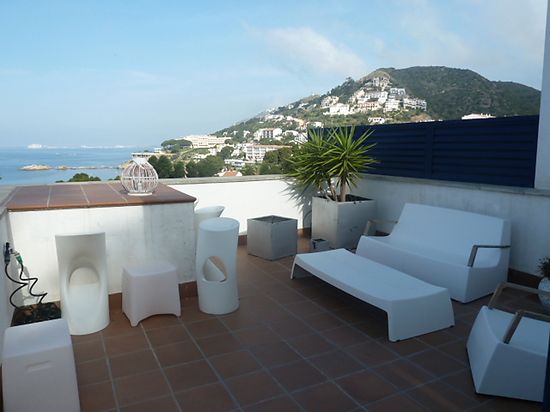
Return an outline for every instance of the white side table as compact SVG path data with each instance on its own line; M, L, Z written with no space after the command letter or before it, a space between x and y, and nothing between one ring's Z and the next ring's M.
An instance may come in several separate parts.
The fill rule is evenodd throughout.
M156 261L143 264L124 267L122 277L122 307L123 311L129 319L132 326L136 326L140 321L150 316L158 314L173 314L176 316L181 316L181 307L179 291L179 283L176 268L168 262Z

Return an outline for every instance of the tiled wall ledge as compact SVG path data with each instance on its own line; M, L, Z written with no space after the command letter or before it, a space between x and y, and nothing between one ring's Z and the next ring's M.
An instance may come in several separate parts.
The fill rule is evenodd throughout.
M104 232L106 236L109 293L118 293L121 289L122 266L157 260L166 260L175 265L182 283L195 280L194 259L195 251L193 216L194 198L164 185L159 185L158 191L154 195L141 197L129 196L121 192L120 182L91 184L24 186L15 188L7 203L9 226L12 239L0 239L1 242L9 241L21 253L30 274L39 277L38 288L49 293L48 300L59 300L59 288L58 267L55 236L59 234L80 234Z

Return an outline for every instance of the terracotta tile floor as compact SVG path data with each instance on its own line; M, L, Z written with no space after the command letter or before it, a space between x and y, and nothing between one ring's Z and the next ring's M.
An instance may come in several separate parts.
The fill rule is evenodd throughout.
M81 402L83 411L300 411L413 411L494 410L519 411L540 410L540 404L477 395L473 389L465 346L470 327L480 306L487 302L487 298L465 305L453 302L457 325L453 328L396 343L388 342L385 313L345 294L313 277L290 281L289 276L292 258L269 262L246 254L246 247L240 247L238 253L240 310L225 316L210 316L199 312L197 298L182 300L182 317L154 316L132 328L120 309L111 309L111 325L99 333L73 338ZM506 305L514 305L525 299L525 295L507 292L503 300ZM307 250L307 239L300 239L300 249Z

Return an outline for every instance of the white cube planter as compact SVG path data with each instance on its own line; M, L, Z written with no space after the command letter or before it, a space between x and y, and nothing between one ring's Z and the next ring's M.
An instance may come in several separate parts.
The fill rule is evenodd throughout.
M297 254L297 220L295 219L271 215L262 217L247 219L247 250L249 254L270 260L275 260L284 257Z
M321 238L327 240L332 248L343 248L352 249L356 248L359 240L365 229L367 223L369 219L374 219L376 215L376 204L375 200L362 198L355 200L343 202L336 202L332 200L320 197L312 197L312 239Z

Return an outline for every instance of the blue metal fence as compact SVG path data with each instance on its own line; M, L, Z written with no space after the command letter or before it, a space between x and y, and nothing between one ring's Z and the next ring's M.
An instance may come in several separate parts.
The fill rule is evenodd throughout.
M360 134L370 128L374 131L369 140L377 143L370 154L381 162L370 172L375 174L500 185L526 187L534 187L535 167L539 116L518 116L473 120L459 120L367 126L358 126L355 133Z

